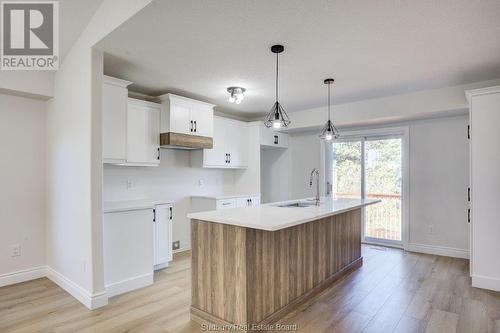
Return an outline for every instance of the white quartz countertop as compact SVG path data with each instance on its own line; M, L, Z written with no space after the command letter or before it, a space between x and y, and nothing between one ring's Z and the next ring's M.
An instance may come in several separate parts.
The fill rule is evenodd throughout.
M234 195L228 194L218 194L200 195L196 195L190 196L193 198L202 198L207 199L222 200L234 198L256 197L260 197L260 194L253 193L255 194L232 194Z
M142 200L117 201L109 201L103 203L103 212L106 213L135 210L148 209L153 209L156 205L167 204L173 204L173 200L157 200L146 199Z
M270 231L274 231L298 225L322 218L343 213L355 209L380 202L380 200L370 199L359 199L343 198L333 199L329 198L322 198L319 206L314 205L307 207L277 207L280 205L310 200L308 199L294 200L284 202L267 204L247 207L226 209L188 214L188 218L250 228Z

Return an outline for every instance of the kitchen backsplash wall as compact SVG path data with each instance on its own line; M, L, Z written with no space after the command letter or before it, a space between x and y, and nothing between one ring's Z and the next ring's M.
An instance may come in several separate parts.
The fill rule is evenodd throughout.
M181 249L190 249L190 224L186 216L190 209L190 196L197 194L234 193L234 171L230 170L195 168L190 167L190 152L183 150L161 149L161 163L159 167L132 167L105 165L104 172L103 201L110 201L153 199L164 199L173 200L175 212L173 227L173 240L180 240Z

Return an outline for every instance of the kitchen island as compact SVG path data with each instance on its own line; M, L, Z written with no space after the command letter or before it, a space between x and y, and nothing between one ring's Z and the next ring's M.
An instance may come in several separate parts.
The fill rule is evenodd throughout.
M197 322L224 325L240 325L247 328L274 323L306 300L312 297L346 274L362 265L361 248L361 207L379 202L378 200L360 199L339 199L323 198L319 207L306 200L196 213L188 215L191 220L192 267L192 293L191 318Z

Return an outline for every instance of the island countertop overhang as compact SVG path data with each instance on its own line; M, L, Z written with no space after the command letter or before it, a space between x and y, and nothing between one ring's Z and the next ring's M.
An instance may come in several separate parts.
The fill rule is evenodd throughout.
M277 206L306 200L307 199L282 202L242 208L236 208L195 213L188 214L187 217L193 220L197 220L224 224L269 231L276 231L331 216L340 214L366 206L380 202L380 200L374 199L339 198L335 199L328 197L322 197L320 206L298 207L281 207Z

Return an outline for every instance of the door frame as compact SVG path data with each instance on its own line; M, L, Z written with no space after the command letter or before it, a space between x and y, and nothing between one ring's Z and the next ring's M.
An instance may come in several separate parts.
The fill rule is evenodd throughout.
M401 160L402 166L402 238L401 242L395 241L387 241L370 238L365 240L364 213L364 209L362 209L362 221L363 225L361 239L362 243L367 243L379 245L383 245L408 249L410 232L409 227L409 184L410 166L409 155L410 151L409 134L409 126L398 126L400 127L377 128L345 131L341 131L341 137L331 142L356 141L365 141L371 139L380 139L394 137L398 137L402 139L402 156ZM328 166L326 161L333 158L333 145L325 145L324 154L324 163L321 163L324 169L325 180L323 186L326 188ZM365 178L364 144L362 144L361 174L362 180L362 184L365 184ZM363 185L361 191L363 197L365 194L365 189Z

